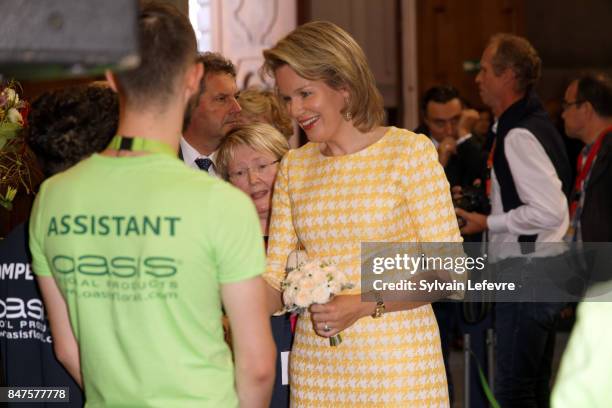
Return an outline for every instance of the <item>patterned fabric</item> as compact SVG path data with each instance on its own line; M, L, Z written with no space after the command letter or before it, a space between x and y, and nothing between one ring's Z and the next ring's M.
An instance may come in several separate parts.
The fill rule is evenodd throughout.
M208 171L208 170L213 163L211 159L206 157L207 158L199 158L195 159L195 162L196 164L201 170Z
M282 162L275 187L268 253L268 269L264 277L274 287L279 290L288 254L301 242L310 257L335 263L357 285L350 293L360 293L360 243L365 241L410 242L461 242L446 177L437 159L437 153L429 138L401 129L391 127L379 141L356 153L337 157L326 157L320 153L319 145L311 143L289 152ZM298 319L290 364L291 403L293 407L448 407L448 392L437 324L431 306L427 305L416 309L384 314L381 319L363 318L342 332L343 342L339 347L330 347L328 339L317 336L307 313Z

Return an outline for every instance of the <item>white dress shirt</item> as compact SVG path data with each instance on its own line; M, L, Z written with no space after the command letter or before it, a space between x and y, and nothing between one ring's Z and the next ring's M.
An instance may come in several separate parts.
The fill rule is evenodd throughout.
M457 146L458 146L466 141L472 137L472 134L470 133L467 134L457 140ZM440 143L433 138L430 138L436 149L438 149L440 144Z
M504 213L499 184L493 168L491 172L491 215L486 219L489 232L489 242L492 244L510 242L517 243L519 235L530 235L537 234L537 242L562 242L569 224L569 217L567 201L562 189L562 184L549 157L537 139L529 130L522 128L514 128L509 131L504 140L504 150L519 198L525 204ZM508 246L500 245L498 258L505 258L509 256L520 256L520 252L508 251ZM556 249L550 254L550 248L544 249L536 245L537 256L558 254ZM497 131L497 122L493 126L493 132Z
M207 158L211 160L213 164L209 167L208 172L211 176L216 176L215 168L216 166L216 151L208 156L201 154L182 137L181 136L180 142L180 146L184 162L189 166L196 169L199 169L198 165L195 162L196 159L201 158Z

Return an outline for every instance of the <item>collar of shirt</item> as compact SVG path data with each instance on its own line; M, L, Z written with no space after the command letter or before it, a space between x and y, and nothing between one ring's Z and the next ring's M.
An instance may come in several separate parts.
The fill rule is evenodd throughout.
M195 161L198 158L209 158L213 163L212 167L216 167L216 151L208 156L201 154L182 137L181 137L180 141L180 145L183 157L184 162L190 167L198 169L198 167ZM210 168L208 173L211 173Z
M457 145L459 145L461 144L472 137L472 134L470 133L467 134L457 140ZM431 139L436 149L438 149L440 144L438 141L432 138Z
M472 135L473 134L469 133L458 139L457 144L458 145L462 144L463 143L472 137Z

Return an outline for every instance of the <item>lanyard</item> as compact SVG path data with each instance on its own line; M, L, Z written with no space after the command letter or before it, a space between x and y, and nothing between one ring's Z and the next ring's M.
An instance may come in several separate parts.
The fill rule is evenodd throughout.
M158 140L148 139L136 137L127 137L119 135L115 135L107 147L108 149L117 150L141 151L143 152L164 154L172 156L177 156L177 152L168 144Z
M590 149L585 161L582 153L577 162L577 175L574 188L575 194L570 206L570 215L572 218L575 213L582 192L585 187L584 184L590 172L593 163L596 158L601 146L603 140L603 136L612 130L612 126L602 131L595 142Z
M490 198L491 194L491 190L493 162L496 146L497 136L495 136L492 145L491 149L488 156L486 164L487 168L487 175L485 183L485 188L486 196Z

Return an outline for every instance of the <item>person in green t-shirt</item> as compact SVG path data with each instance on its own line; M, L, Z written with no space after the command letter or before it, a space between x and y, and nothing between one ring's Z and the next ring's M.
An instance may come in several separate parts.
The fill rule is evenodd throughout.
M554 408L587 407L591 408L612 406L612 380L610 376L610 367L612 363L612 350L609 339L612 335L610 320L612 313L612 280L592 286L582 302L578 305L576 322L572 330L570 338L563 355L551 397L550 406Z
M266 264L256 211L248 197L230 185L184 165L176 156L184 115L199 91L203 68L196 60L196 39L188 20L172 6L150 3L140 10L141 67L121 73L106 73L110 86L119 93L120 115L118 134L106 150L47 180L40 189L33 208L30 225L30 248L36 273L50 321L56 355L84 390L87 406L214 407L264 407L268 405L275 372L275 351L265 304L265 285L260 276ZM235 359L235 374L231 353L224 341L221 320L222 303L232 324Z

